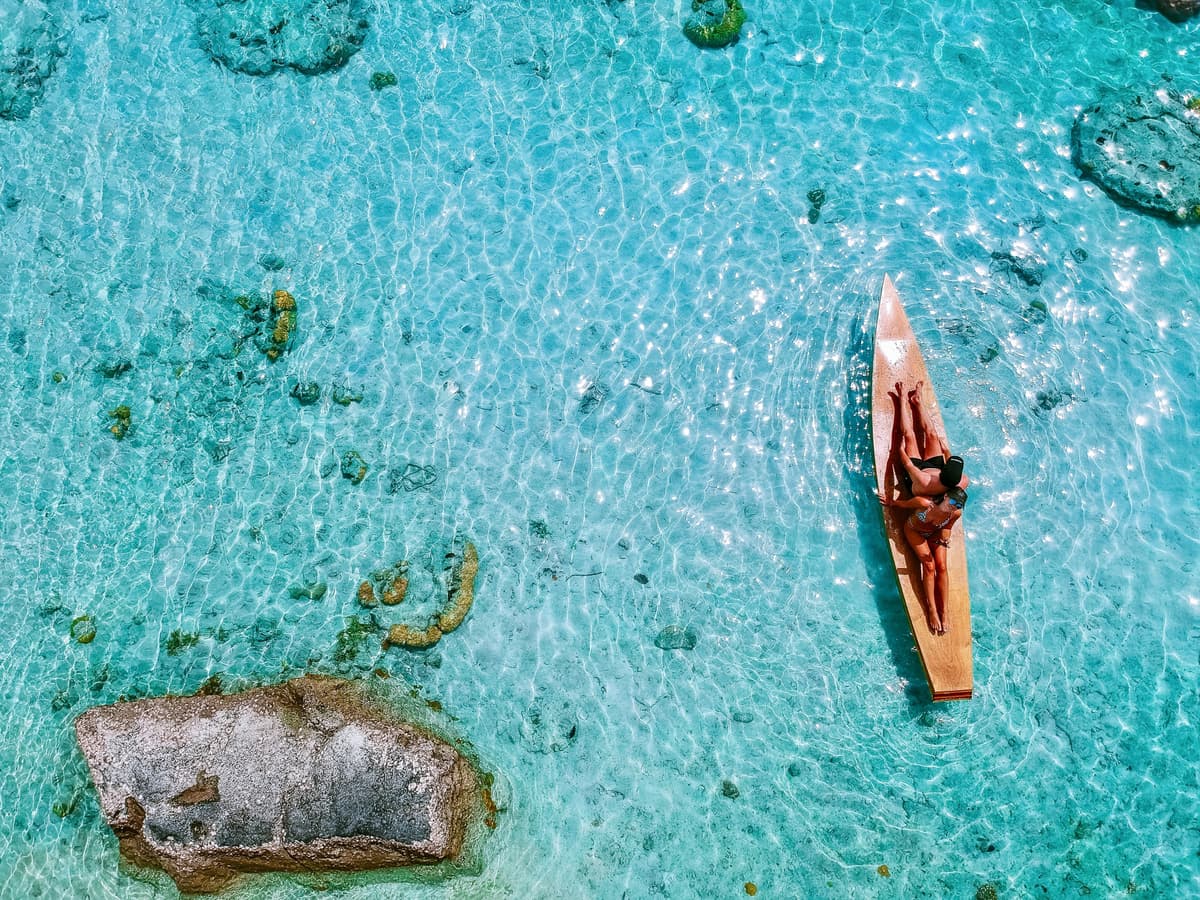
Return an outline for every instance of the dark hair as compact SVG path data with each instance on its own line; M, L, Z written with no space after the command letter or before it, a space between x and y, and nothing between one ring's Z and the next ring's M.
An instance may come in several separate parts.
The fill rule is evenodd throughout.
M967 502L968 496L966 491L956 487L946 492L945 496L946 498L955 500L964 509Z
M962 479L964 467L962 457L955 455L951 455L940 470L940 480L943 486L950 488L956 487Z

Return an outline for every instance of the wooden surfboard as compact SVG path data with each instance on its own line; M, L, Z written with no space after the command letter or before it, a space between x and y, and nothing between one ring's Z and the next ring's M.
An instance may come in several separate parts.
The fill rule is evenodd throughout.
M903 533L903 523L912 510L881 507L897 580L934 701L970 699L973 689L973 671L969 592L965 540L961 518L953 527L947 561L950 587L946 605L948 633L940 636L931 632L923 602L920 564ZM896 405L888 394L898 380L904 382L906 392L923 380L922 400L928 421L949 441L925 363L892 280L885 274L876 329L872 386L872 418L875 472L879 494L895 499L908 498L896 467L892 462L892 449L900 434Z

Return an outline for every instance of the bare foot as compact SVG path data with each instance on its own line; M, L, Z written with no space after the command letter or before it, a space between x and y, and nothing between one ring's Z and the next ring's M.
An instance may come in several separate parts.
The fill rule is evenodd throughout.
M913 407L921 407L921 392L923 385L923 381L918 381L912 390L909 391L908 396L908 400Z
M931 633L936 635L944 633L943 625L936 615L936 613L931 613L929 617L929 626Z
M941 635L947 635L950 631L950 627L948 621L943 620L940 628L938 633Z
M898 402L903 394L903 382L898 380L895 384L894 389L888 391L888 396L892 398L894 401Z

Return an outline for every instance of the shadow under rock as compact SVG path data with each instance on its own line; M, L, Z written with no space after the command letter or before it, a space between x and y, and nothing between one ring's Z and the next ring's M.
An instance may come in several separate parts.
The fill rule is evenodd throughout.
M856 523L860 544L860 553L879 613L880 625L885 633L891 658L898 674L906 682L905 693L911 715L917 716L928 712L932 703L926 679L915 645L909 621L899 594L875 489L873 444L871 424L871 389L874 349L873 330L868 329L866 313L854 317L847 354L847 394L843 417L843 474ZM873 301L864 295L862 307L873 309Z

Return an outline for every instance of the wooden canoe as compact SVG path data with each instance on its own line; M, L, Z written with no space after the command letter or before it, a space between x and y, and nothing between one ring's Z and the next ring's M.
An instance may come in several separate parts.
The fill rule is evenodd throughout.
M961 518L952 531L948 561L950 589L946 604L949 633L940 636L931 633L923 603L920 565L903 532L903 521L912 512L904 508L881 508L897 580L934 701L970 699L973 689L973 675L969 593L964 530ZM880 494L897 500L909 496L897 488L899 474L892 462L892 449L900 434L896 407L888 392L898 380L904 382L906 392L919 381L924 381L922 400L927 417L949 442L927 369L893 282L885 274L876 329L872 386L872 417L875 475Z

